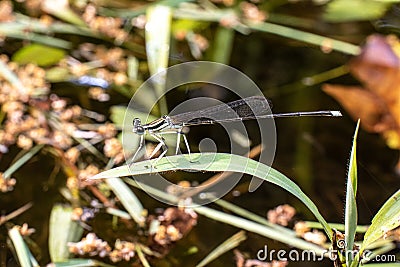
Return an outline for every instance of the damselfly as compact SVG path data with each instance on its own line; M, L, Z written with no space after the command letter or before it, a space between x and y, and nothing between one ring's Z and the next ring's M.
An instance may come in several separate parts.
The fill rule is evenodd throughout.
M182 135L189 155L190 157L190 150L186 136L182 131L184 127L190 126L211 124L242 121L246 120L275 118L286 117L313 116L324 116L335 117L342 116L340 111L322 111L294 112L271 114L270 106L270 102L262 96L253 96L230 102L225 104L221 104L200 110L192 111L170 116L166 115L158 119L146 124L141 124L141 120L136 117L133 121L133 132L141 136L139 146L132 159L132 163L144 145L144 135L148 134L158 141L158 145L154 149L149 158L151 158L162 149L161 153L152 165L154 166L167 152L167 146L162 135L167 134L177 134L176 147L176 154L178 153L180 141Z

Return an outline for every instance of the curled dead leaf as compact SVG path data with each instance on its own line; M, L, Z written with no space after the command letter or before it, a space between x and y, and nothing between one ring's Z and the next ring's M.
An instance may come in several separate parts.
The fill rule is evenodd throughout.
M371 132L380 133L384 138L388 146L394 149L400 149L400 42L396 37L392 36L371 35L368 39L360 54L348 63L350 71L356 78L360 80L364 87L335 85L324 85L323 90L337 100L356 121L360 117L364 129Z
M370 132L381 133L396 128L396 123L387 108L384 102L369 91L365 90L360 87L352 86L331 85L327 84L323 86L323 91L335 98L347 111L354 120L360 119L364 129Z

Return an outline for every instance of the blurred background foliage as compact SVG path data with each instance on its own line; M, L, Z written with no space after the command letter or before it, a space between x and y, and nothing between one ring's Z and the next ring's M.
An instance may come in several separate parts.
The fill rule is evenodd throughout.
M266 244L272 248L287 248L283 245L253 234L246 235L230 226L158 203L139 190L129 187L120 180L92 181L85 179L103 170L125 163L120 134L125 108L133 94L148 77L172 65L195 60L207 60L227 64L240 70L257 83L266 97L273 100L275 112L326 109L343 110L344 118L331 120L307 118L277 121L278 143L274 167L293 179L315 202L324 216L331 222L341 223L347 160L356 118L362 118L358 158L359 164L360 224L369 224L372 216L398 186L400 134L399 44L395 36L400 30L400 8L395 1L373 0L269 0L130 1L4 0L0 2L0 105L0 171L0 252L1 266L14 266L19 262L23 266L36 266L51 263L66 266L94 266L111 264L137 266L195 266L220 244L229 240L226 251L239 245L239 249L217 258L209 266L237 266L255 257L256 252ZM312 218L307 210L284 192L268 184L251 194L246 191L250 178L246 178L224 199L265 217L275 223L292 226L295 222ZM167 94L154 108L150 118L157 118L184 100L200 96L214 97L226 102L236 98L225 90L208 85L201 88L186 86ZM206 128L191 130L189 143L198 152L198 142L205 137L213 138L224 150L224 139L220 132ZM212 174L177 173L166 174L174 182L189 186L208 179ZM141 99L143 107L151 106L164 89L161 84ZM249 134L253 145L259 144L259 136L250 123ZM320 263L290 263L290 266L316 266L330 264L328 260ZM327 245L325 236L319 232L312 241ZM285 203L293 204L297 213L289 207L272 208ZM289 218L289 222L279 222L278 215ZM132 136L132 151L139 140ZM141 118L146 118L139 110L132 110ZM156 144L148 142L147 149L151 150ZM277 261L274 266L285 266ZM143 226L153 225L155 230Z

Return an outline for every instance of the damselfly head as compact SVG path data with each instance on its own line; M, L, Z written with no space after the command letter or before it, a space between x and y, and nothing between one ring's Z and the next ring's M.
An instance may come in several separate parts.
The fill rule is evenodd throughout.
M132 130L133 132L138 134L142 134L144 133L144 129L141 124L141 120L138 118L134 118L133 123L133 130Z

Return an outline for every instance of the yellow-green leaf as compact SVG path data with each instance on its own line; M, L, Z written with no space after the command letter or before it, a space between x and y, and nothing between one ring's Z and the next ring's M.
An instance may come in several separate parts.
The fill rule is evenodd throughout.
M40 66L49 66L54 64L58 62L65 57L65 51L61 49L47 46L39 44L33 44L24 47L20 49L15 53L13 57L13 61L22 64L32 63L36 64Z
M387 3L368 0L334 0L328 4L324 15L324 19L331 22L343 22L365 20L371 20L380 18L386 11L389 6Z

